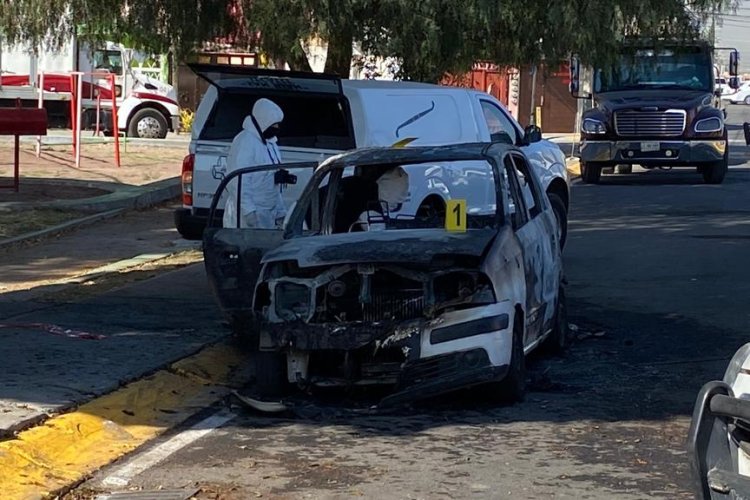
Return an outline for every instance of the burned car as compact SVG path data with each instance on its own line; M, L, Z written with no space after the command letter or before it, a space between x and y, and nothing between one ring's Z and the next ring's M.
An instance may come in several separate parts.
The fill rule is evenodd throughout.
M293 384L303 387L392 385L395 389L380 405L394 404L479 384L488 384L510 400L522 400L525 390L525 356L542 343L561 350L566 344L565 300L557 222L540 182L523 153L513 146L501 144L465 144L429 148L383 148L359 150L333 157L318 166L306 163L281 165L285 170L315 169L311 178L288 216L283 230L220 228L212 215L204 237L204 257L209 280L224 311L243 322L245 333L255 353L258 392L265 395L278 394ZM235 177L241 189L243 175L279 168L278 164L238 170L223 180L213 202L213 213L223 190ZM446 203L431 203L436 195Z

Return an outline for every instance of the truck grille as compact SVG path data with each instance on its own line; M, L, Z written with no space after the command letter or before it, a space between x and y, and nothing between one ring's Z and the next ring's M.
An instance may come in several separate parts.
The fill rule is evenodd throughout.
M686 122L686 112L679 110L657 111L648 111L624 110L615 113L615 128L618 135L623 137L632 136L678 136L682 134L685 128Z

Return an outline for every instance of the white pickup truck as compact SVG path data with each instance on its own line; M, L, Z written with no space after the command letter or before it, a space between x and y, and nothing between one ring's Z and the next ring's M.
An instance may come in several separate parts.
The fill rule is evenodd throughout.
M199 239L206 224L209 207L218 185L226 171L226 160L231 141L241 129L244 118L249 115L256 100L263 97L271 99L283 109L285 117L279 137L279 143L284 162L319 161L343 151L359 148L400 145L425 146L483 142L504 142L521 147L537 171L558 221L561 243L565 242L569 201L569 181L564 155L557 145L541 139L541 129L533 126L523 129L498 100L485 93L469 89L408 82L390 82L366 80L343 80L331 75L194 64L192 70L211 84L196 112L189 151L182 165L183 207L175 212L175 223L180 234L189 239ZM308 179L299 179L297 185L285 189L284 196L289 206L296 200Z

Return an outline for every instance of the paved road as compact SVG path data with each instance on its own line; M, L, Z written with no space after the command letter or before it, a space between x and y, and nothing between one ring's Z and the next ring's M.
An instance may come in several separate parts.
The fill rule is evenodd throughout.
M750 170L746 148L737 145L732 151L733 165L723 186L705 186L696 172L640 172L625 176L606 176L600 186L575 184L566 262L572 320L579 328L579 338L564 359L533 357L532 390L525 403L509 407L486 406L477 397L439 403L412 413L371 416L324 404L306 407L294 417L282 419L260 416L233 406L234 420L133 476L128 486L146 489L202 488L199 498L293 498L347 498L354 496L385 498L493 497L510 498L691 498L684 439L694 398L703 382L720 376L735 349L749 339L750 313L745 304L750 293L750 268L745 262L750 252ZM108 467L76 492L111 491L101 482L117 470ZM750 119L750 107L731 107L730 122L737 124ZM175 283L173 295L182 293Z

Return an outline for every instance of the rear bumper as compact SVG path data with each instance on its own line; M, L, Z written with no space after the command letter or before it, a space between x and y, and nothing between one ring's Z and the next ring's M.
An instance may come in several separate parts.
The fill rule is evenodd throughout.
M727 141L720 139L713 139L709 140L683 140L623 141L607 141L585 140L581 141L581 160L585 162L654 165L694 166L697 164L717 162L723 159L727 146ZM658 151L642 151L642 144L647 142L658 143Z
M182 236L188 239L200 239L208 221L208 209L192 209L183 207L175 210L174 217L175 227ZM217 211L217 220L221 221L222 214Z

